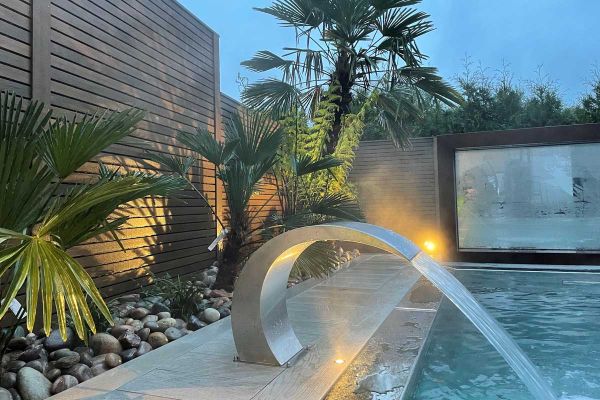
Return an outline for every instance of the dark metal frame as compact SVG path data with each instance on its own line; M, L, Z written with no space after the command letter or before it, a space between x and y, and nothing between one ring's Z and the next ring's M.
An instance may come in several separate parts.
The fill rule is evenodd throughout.
M514 252L508 251L462 251L458 248L455 182L455 154L457 150L517 146L572 144L583 143L600 143L600 124L583 124L579 125L518 129L505 131L496 131L446 135L436 137L438 190L439 196L439 212L441 235L445 240L444 247L446 251L445 257L448 261L463 262L521 263L534 264L600 264L600 253L580 252L545 252L519 250Z

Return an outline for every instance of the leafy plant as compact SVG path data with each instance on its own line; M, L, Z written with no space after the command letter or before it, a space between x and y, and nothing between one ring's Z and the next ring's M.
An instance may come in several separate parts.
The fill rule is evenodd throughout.
M215 165L217 178L222 182L227 201L225 220L220 220L215 210L211 208L225 234L222 253L223 265L219 273L220 285L231 286L245 257L249 254L252 222L258 219L258 215L250 210L249 203L252 196L260 190L264 177L277 162L277 153L283 137L279 126L263 114L249 113L244 115L234 115L226 126L225 133L225 140L221 142L216 140L215 136L206 130L200 129L193 133L187 132L179 132L177 139L185 146L193 151L196 158L201 156ZM162 156L149 154L148 157L158 162L179 176L186 178L190 164L184 157L172 156L168 159ZM205 195L188 180L188 184L208 203Z
M86 294L86 302L89 306L91 317L94 322L96 331L100 332L104 332L108 330L113 325L113 321L106 319L99 307L94 303L90 299ZM107 302L106 304L112 317L117 313L118 302L114 300ZM73 318L72 318L70 314L67 314L66 322L67 326L76 331L75 322ZM86 338L82 338L83 342L87 342L89 338L94 332L87 330L86 333L87 334Z
M249 108L270 112L278 119L301 108L311 118L319 118L320 103L327 100L331 105L325 133L322 154L332 156L338 147L346 116L353 113L352 106L355 101L363 102L373 94L372 107L379 125L399 144L403 144L410 133L406 128L405 119L420 118L421 104L430 97L450 106L461 102L461 96L437 75L437 69L421 65L426 58L417 45L417 39L434 29L428 14L409 7L418 4L421 0L396 1L380 0L275 0L271 6L257 10L275 17L283 26L294 29L296 36L296 47L285 47L282 56L266 50L258 52L253 58L241 63L254 72L277 71L282 79L267 78L247 86L241 97Z
M153 276L153 284L145 287L142 293L144 297L158 296L169 301L169 305L171 312L174 317L181 318L187 321L191 315L195 315L202 311L201 301L203 297L203 292L206 287L200 280L195 280L193 276L183 280L180 276L173 277L166 273L163 277Z
M115 235L115 230L126 221L126 217L114 217L115 210L125 203L151 195L165 196L185 187L179 178L135 172L117 173L100 164L100 176L85 183L67 183L66 178L108 146L128 136L145 114L141 111L134 109L71 118L61 117L51 120L51 112L45 112L43 104L33 101L28 104L13 94L2 92L0 96L0 186L4 194L0 198L0 277L10 275L6 289L2 293L0 317L4 316L21 288L25 286L27 327L30 331L35 324L39 303L43 314L44 331L49 334L55 309L62 338L66 338L67 308L79 338L85 338L86 325L93 333L96 326L88 302L97 308L107 321L112 321L110 313L94 283L81 264L67 253L67 249L97 235L110 232Z
M519 84L506 65L496 73L490 73L489 70L480 66L473 68L473 64L467 57L463 73L456 79L458 89L465 101L458 106L451 108L438 103L432 98L423 103L421 120L408 121L407 128L416 136L432 136L451 133L504 130L531 127L600 122L600 80L597 73L593 73L594 78L590 84L590 90L581 97L576 105L570 108L560 96L561 88L539 69L535 80ZM365 120L365 130L362 139L367 140L389 139L387 133L381 130L375 112L369 112Z
M314 159L306 155L300 157L297 153L292 159L281 151L282 143L287 139L284 135L284 129L263 113L235 114L225 128L224 142L218 142L210 132L201 129L194 133L180 132L177 138L182 144L215 165L217 176L223 184L226 197L225 217L223 221L219 220L224 233L223 249L221 253L222 263L218 277L218 285L231 288L236 277L257 243L256 236L261 234L270 237L288 229L333 219L354 218L356 208L352 208L342 199L315 192L306 197L310 193L299 190L301 184L308 189L307 183L313 175L339 165L341 162L330 157ZM267 175L275 179L277 188L274 194L256 209L250 208L250 199L264 187ZM180 176L187 176L185 157L171 156L169 160L157 155L148 155L153 159ZM281 200L282 218L273 218L266 227L261 212L276 196ZM315 275L319 274L323 267L315 266ZM206 201L206 196L195 189Z
M594 73L594 79L590 84L591 88L591 92L582 97L580 104L576 107L575 112L578 122L583 123L596 123L600 122L600 71L596 70Z

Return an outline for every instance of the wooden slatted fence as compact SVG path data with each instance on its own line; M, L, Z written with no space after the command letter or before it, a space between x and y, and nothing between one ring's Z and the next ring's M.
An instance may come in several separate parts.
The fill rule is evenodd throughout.
M426 239L436 241L438 235L437 178L435 156L435 138L416 138L411 140L411 145L404 150L395 148L392 142L387 140L365 141L360 143L350 176L351 181L357 186L360 204L368 222L384 226L408 237L421 246Z
M219 51L217 34L173 0L0 0L0 90L11 90L28 99L35 98L47 103L59 114L88 113L107 108L117 110L136 106L148 112L133 136L144 141L138 145L114 145L71 177L70 181L89 180L97 171L99 159L110 167L123 166L121 170L161 171L159 166L143 157L145 149L167 153L190 154L173 139L179 130L192 131L199 127L220 133ZM125 253L109 235L98 237L72 249L71 253L84 265L106 297L123 294L149 282L151 273L190 274L210 265L216 256L206 248L215 236L215 222L206 204L188 190L186 199L146 199L135 202L121 212L132 217L121 231ZM218 198L214 167L199 159L189 175L193 182L206 193L214 206Z

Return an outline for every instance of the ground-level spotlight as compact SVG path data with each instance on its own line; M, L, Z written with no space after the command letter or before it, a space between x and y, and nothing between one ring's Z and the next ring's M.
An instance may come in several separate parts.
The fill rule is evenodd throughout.
M341 364L345 363L345 360L341 359L336 359L335 362L337 364Z
M436 244L432 241L428 240L423 243L425 249L429 252L431 252L435 251L436 248Z

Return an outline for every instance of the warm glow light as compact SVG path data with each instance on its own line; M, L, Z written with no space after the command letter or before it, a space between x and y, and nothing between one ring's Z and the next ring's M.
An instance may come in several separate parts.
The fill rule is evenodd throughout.
M425 240L424 245L425 249L430 252L434 251L436 248L436 244L432 241L428 241L430 240L426 241Z
M336 359L335 362L337 364L343 364L345 361L342 359Z

